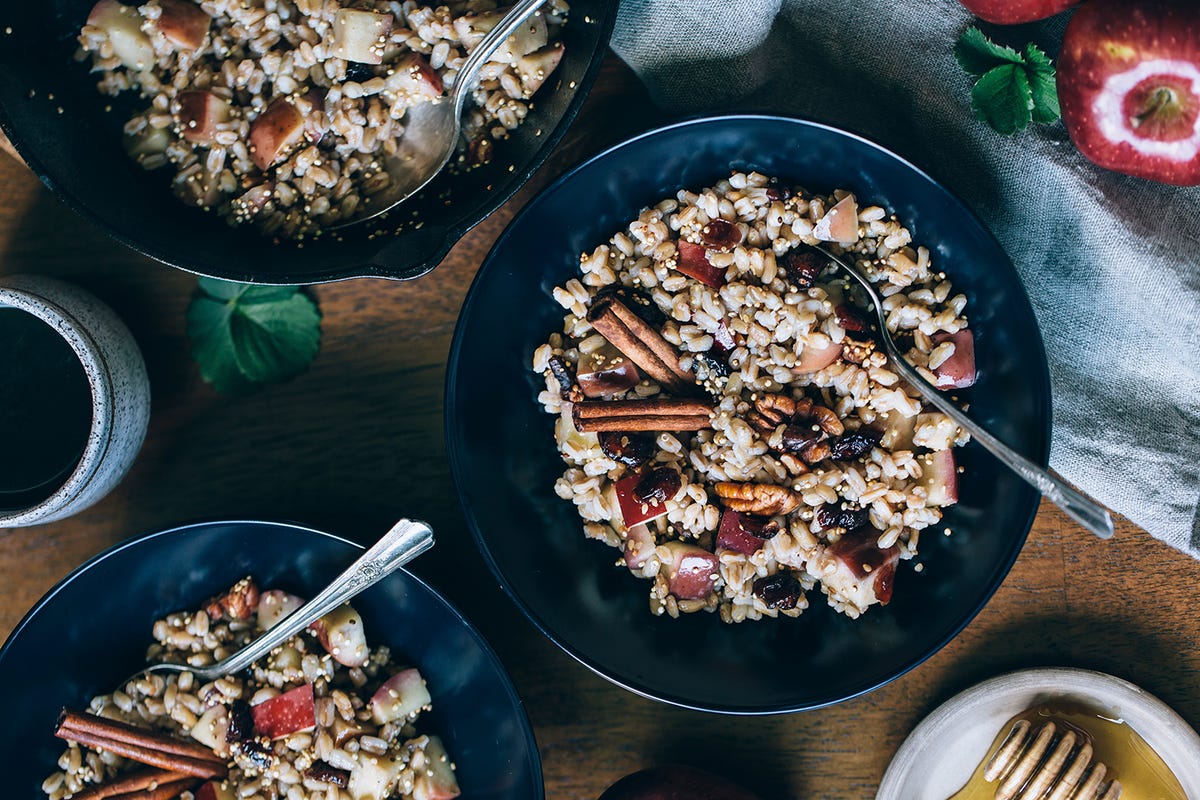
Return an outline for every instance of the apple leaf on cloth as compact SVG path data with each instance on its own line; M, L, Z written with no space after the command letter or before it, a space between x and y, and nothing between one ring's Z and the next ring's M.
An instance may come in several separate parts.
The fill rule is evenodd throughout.
M201 278L199 282L200 292L193 300L187 312L187 332L193 343L192 351L203 378L220 392L233 395L246 394L264 386L294 377L307 369L320 347L320 314L314 301L295 286L258 286Z
M977 116L1000 134L1008 134L1025 129L1031 121L1042 124L1051 123L1059 118L1059 106L1055 82L1055 70L1052 60L1039 48L1031 42L1020 52L1008 47L997 45L976 28L970 27L962 34L955 46L955 57L966 72L978 78L972 91L972 104Z

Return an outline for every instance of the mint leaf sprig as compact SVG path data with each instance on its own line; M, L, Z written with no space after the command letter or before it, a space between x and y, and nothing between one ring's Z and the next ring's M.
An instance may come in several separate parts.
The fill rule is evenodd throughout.
M244 395L270 384L289 379L305 371L317 354L320 341L320 314L314 301L295 286L255 286L200 277L199 290L187 310L187 331L193 345L192 351L203 378L224 394Z
M976 27L966 29L954 47L955 57L966 72L978 78L972 91L972 104L977 116L998 132L1007 135L1026 128L1031 121L1041 124L1053 123L1060 115L1053 61L1039 48L1031 42L1021 51L994 43Z

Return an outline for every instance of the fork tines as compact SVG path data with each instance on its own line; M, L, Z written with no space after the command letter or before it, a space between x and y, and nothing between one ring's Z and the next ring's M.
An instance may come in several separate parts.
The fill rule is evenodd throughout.
M1093 760L1094 752L1091 744L1071 730L1060 731L1058 726L1048 721L1035 727L1026 719L1015 723L999 749L985 767L984 778L988 783L999 782L994 795L997 800L1119 800L1122 785L1116 779L1106 783L1107 766Z

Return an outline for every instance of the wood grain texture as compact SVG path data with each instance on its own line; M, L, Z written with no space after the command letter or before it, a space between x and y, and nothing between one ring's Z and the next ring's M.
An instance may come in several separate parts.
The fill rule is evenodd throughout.
M442 438L441 403L445 363L456 315L471 279L492 242L524 201L572 162L655 122L647 100L627 70L611 58L584 112L545 168L515 199L464 238L435 272L413 283L355 281L316 288L324 315L322 351L309 373L244 400L223 398L201 381L189 354L183 315L196 281L127 250L63 207L16 160L0 159L0 274L31 272L67 277L101 295L128 322L146 355L154 393L152 422L146 445L127 480L102 503L75 518L47 526L0 533L0 636L6 636L41 595L82 561L130 535L197 519L240 516L294 520L369 541L402 514L426 519L439 531L440 545L414 567L478 623L508 667L528 707L541 749L549 799L591 800L623 774L655 763L678 762L713 768L770 798L862 798L872 796L892 753L920 718L957 691L1004 671L1036 665L1073 665L1103 670L1131 680L1164 699L1194 725L1200 724L1200 618L1194 609L1200 565L1123 521L1113 541L1096 541L1052 506L1044 505L1023 553L995 598L963 633L929 661L880 691L835 707L799 715L738 719L674 709L628 694L590 673L539 635L498 588L476 551L455 498Z

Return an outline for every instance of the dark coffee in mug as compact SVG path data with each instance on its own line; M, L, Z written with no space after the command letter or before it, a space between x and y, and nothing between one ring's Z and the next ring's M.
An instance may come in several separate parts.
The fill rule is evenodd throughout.
M79 463L87 443L92 422L92 394L83 366L68 342L47 323L20 309L0 305L0 512L21 510L40 504L63 485Z

